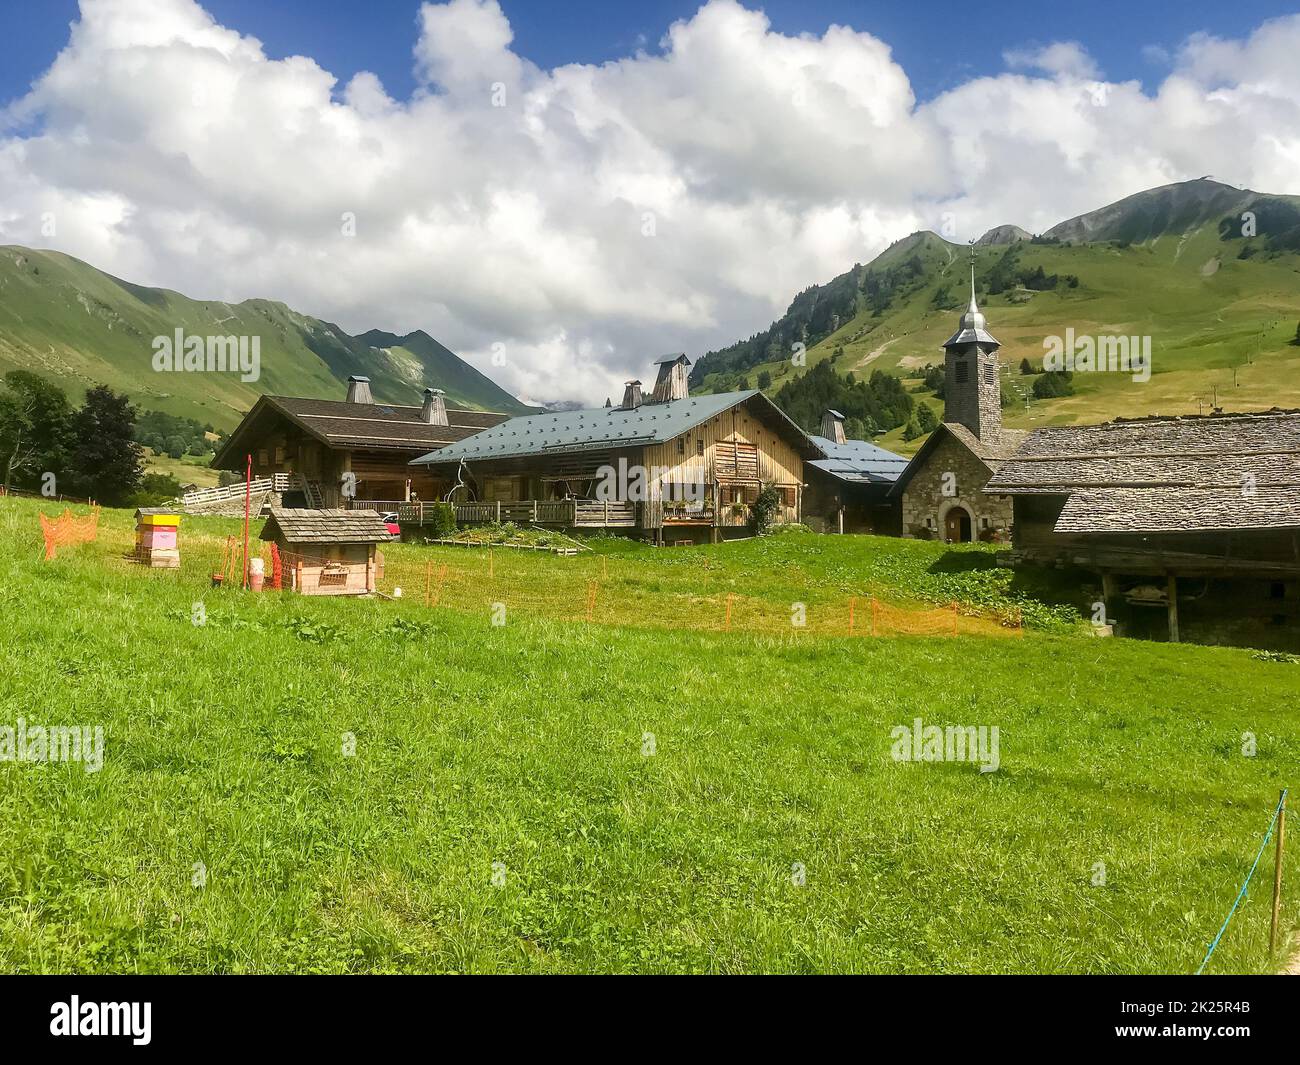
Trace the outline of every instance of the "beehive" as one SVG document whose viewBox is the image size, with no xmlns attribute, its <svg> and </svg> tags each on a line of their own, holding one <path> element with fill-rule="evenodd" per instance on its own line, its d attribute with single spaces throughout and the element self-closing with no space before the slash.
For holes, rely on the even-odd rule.
<svg viewBox="0 0 1300 1065">
<path fill-rule="evenodd" d="M 136 511 L 136 537 L 134 557 L 139 563 L 156 568 L 178 568 L 180 563 L 177 534 L 180 516 L 173 508 L 141 508 Z"/>
</svg>

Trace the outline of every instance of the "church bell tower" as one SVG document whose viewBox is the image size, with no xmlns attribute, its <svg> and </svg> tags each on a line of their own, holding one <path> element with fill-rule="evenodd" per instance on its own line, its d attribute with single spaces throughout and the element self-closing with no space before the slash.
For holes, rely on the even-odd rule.
<svg viewBox="0 0 1300 1065">
<path fill-rule="evenodd" d="M 1001 406 L 1000 369 L 997 354 L 1000 344 L 987 330 L 985 316 L 977 307 L 975 294 L 974 267 L 975 252 L 971 250 L 971 295 L 968 308 L 961 316 L 957 332 L 945 342 L 945 404 L 944 421 L 962 424 L 979 438 L 996 436 L 1001 429 Z"/>
</svg>

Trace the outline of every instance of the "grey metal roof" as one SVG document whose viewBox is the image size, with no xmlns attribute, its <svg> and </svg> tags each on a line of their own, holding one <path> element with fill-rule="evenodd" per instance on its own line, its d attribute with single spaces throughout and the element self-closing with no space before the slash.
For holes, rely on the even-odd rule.
<svg viewBox="0 0 1300 1065">
<path fill-rule="evenodd" d="M 664 356 L 654 361 L 653 365 L 672 364 L 680 360 L 684 359 L 688 365 L 692 362 L 684 353 L 676 353 Z"/>
<path fill-rule="evenodd" d="M 760 403 L 796 437 L 801 438 L 810 457 L 821 457 L 825 454 L 758 389 L 692 397 L 664 402 L 647 402 L 630 411 L 619 407 L 600 407 L 516 417 L 413 460 L 411 464 L 430 464 L 577 452 L 649 445 L 671 440 L 728 409 L 752 400 Z"/>
<path fill-rule="evenodd" d="M 849 440 L 841 445 L 828 438 L 814 435 L 811 440 L 826 453 L 828 458 L 820 460 L 811 460 L 809 464 L 842 481 L 853 483 L 893 483 L 906 466 L 909 460 L 867 441 Z"/>
</svg>

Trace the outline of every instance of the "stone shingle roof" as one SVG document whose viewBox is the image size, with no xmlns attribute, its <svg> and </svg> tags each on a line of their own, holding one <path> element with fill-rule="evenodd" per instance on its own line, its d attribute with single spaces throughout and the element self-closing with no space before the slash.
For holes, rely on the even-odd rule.
<svg viewBox="0 0 1300 1065">
<path fill-rule="evenodd" d="M 394 539 L 378 512 L 370 510 L 324 510 L 271 508 L 269 517 L 260 534 L 262 540 L 283 539 L 286 543 L 349 544 L 380 543 Z"/>
<path fill-rule="evenodd" d="M 829 438 L 813 435 L 812 440 L 829 458 L 810 461 L 808 464 L 846 483 L 881 484 L 893 483 L 907 465 L 907 459 L 866 441 L 849 440 L 842 444 L 837 443 Z"/>
<path fill-rule="evenodd" d="M 647 445 L 669 441 L 727 410 L 743 404 L 771 424 L 778 426 L 806 458 L 824 458 L 824 452 L 759 390 L 746 391 L 696 396 L 664 402 L 647 402 L 629 411 L 619 407 L 589 408 L 516 417 L 463 440 L 413 460 L 413 464 L 487 460 L 532 455 L 551 455 Z"/>
<path fill-rule="evenodd" d="M 1300 527 L 1300 411 L 1272 411 L 1266 413 L 1141 419 L 1086 426 L 1053 427 L 1034 430 L 1011 459 L 1000 466 L 984 490 L 990 493 L 1068 495 L 1055 529 L 1060 532 L 1151 532 Z"/>
</svg>

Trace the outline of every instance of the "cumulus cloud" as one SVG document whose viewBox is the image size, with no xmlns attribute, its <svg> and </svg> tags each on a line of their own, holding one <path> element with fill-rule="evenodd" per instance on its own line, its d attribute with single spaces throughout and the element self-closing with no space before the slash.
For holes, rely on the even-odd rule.
<svg viewBox="0 0 1300 1065">
<path fill-rule="evenodd" d="M 664 351 L 701 352 L 764 328 L 798 290 L 871 258 L 894 240 L 923 227 L 963 240 L 1006 221 L 1036 230 L 1151 185 L 1208 174 L 1271 192 L 1300 192 L 1300 17 L 1266 22 L 1244 40 L 1192 37 L 1173 56 L 1167 79 L 1150 95 L 1136 83 L 1108 83 L 1076 42 L 1008 51 L 1006 73 L 974 79 L 920 104 L 905 72 L 867 25 L 789 37 L 733 0 L 714 0 L 667 28 L 657 48 L 599 65 L 574 64 L 544 71 L 513 51 L 511 25 L 495 0 L 424 3 L 414 26 L 411 57 L 420 87 L 409 99 L 394 99 L 373 72 L 342 83 L 307 56 L 270 60 L 258 40 L 218 23 L 193 0 L 84 0 L 66 46 L 27 96 L 10 104 L 0 120 L 0 241 L 58 247 L 119 275 L 212 299 L 274 298 L 355 331 L 425 329 L 528 399 L 602 399 Z M 44 214 L 57 218 L 56 237 L 41 234 Z"/>
</svg>

